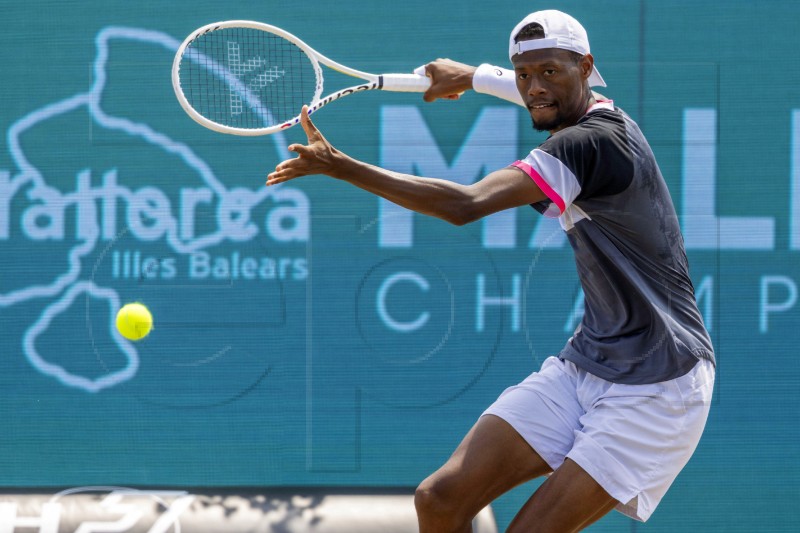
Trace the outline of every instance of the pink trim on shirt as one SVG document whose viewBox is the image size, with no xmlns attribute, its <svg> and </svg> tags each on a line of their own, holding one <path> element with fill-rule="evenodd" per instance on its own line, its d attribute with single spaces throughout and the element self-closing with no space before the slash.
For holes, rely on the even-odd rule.
<svg viewBox="0 0 800 533">
<path fill-rule="evenodd" d="M 559 213 L 563 213 L 565 209 L 565 202 L 555 190 L 551 188 L 549 184 L 544 179 L 533 167 L 522 161 L 517 161 L 511 164 L 512 166 L 517 167 L 531 177 L 540 189 L 559 209 Z"/>
<path fill-rule="evenodd" d="M 614 100 L 597 100 L 594 104 L 587 109 L 586 114 L 595 111 L 599 109 L 608 109 L 613 110 L 614 106 Z"/>
</svg>

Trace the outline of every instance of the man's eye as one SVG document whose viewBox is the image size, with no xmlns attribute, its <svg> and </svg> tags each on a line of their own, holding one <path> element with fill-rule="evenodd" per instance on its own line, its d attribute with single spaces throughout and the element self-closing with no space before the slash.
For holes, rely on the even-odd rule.
<svg viewBox="0 0 800 533">
<path fill-rule="evenodd" d="M 547 76 L 551 76 L 556 74 L 556 70 L 554 69 L 548 69 L 544 71 L 544 75 Z"/>
<path fill-rule="evenodd" d="M 527 79 L 528 75 L 525 73 L 519 73 L 518 75 L 518 79 L 523 80 Z"/>
</svg>

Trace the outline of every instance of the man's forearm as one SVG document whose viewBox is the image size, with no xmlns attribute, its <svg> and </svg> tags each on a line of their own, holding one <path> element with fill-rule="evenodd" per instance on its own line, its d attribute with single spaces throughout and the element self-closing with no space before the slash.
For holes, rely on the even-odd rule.
<svg viewBox="0 0 800 533">
<path fill-rule="evenodd" d="M 336 165 L 330 175 L 406 208 L 422 214 L 436 217 L 460 226 L 469 220 L 468 212 L 469 198 L 464 185 L 441 179 L 420 177 L 391 171 L 356 160 L 339 152 Z"/>
</svg>

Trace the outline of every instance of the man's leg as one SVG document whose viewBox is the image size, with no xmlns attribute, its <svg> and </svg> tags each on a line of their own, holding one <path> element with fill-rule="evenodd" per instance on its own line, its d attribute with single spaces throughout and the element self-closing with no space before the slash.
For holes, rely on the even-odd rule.
<svg viewBox="0 0 800 533">
<path fill-rule="evenodd" d="M 539 488 L 524 505 L 508 528 L 507 533 L 520 532 L 550 532 L 554 533 L 579 531 L 598 520 L 614 508 L 618 503 L 587 473 L 576 463 L 568 458 Z"/>
<path fill-rule="evenodd" d="M 444 465 L 421 483 L 416 492 L 415 500 L 421 533 L 471 532 L 471 521 L 478 512 L 495 499 L 515 486 L 550 472 L 550 467 L 508 423 L 494 415 L 485 415 L 479 419 Z"/>
<path fill-rule="evenodd" d="M 646 385 L 613 385 L 591 376 L 581 376 L 584 397 L 596 398 L 593 409 L 580 418 L 582 428 L 571 448 L 564 463 L 547 479 L 522 508 L 509 528 L 511 532 L 560 531 L 576 531 L 586 527 L 598 520 L 621 502 L 628 505 L 626 513 L 634 513 L 641 520 L 646 520 L 692 454 L 700 438 L 707 418 L 714 381 L 712 364 L 703 361 L 684 376 L 669 381 Z M 595 479 L 603 481 L 604 489 Z"/>
</svg>

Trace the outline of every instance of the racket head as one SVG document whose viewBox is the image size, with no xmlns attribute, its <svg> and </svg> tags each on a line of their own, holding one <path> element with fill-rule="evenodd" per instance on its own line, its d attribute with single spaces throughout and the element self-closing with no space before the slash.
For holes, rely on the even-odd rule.
<svg viewBox="0 0 800 533">
<path fill-rule="evenodd" d="M 223 133 L 250 136 L 274 133 L 294 123 L 303 105 L 318 102 L 323 88 L 323 76 L 316 52 L 300 39 L 285 30 L 267 24 L 244 20 L 233 20 L 208 24 L 192 32 L 178 48 L 172 65 L 172 85 L 179 103 L 189 116 L 204 127 Z"/>
</svg>

